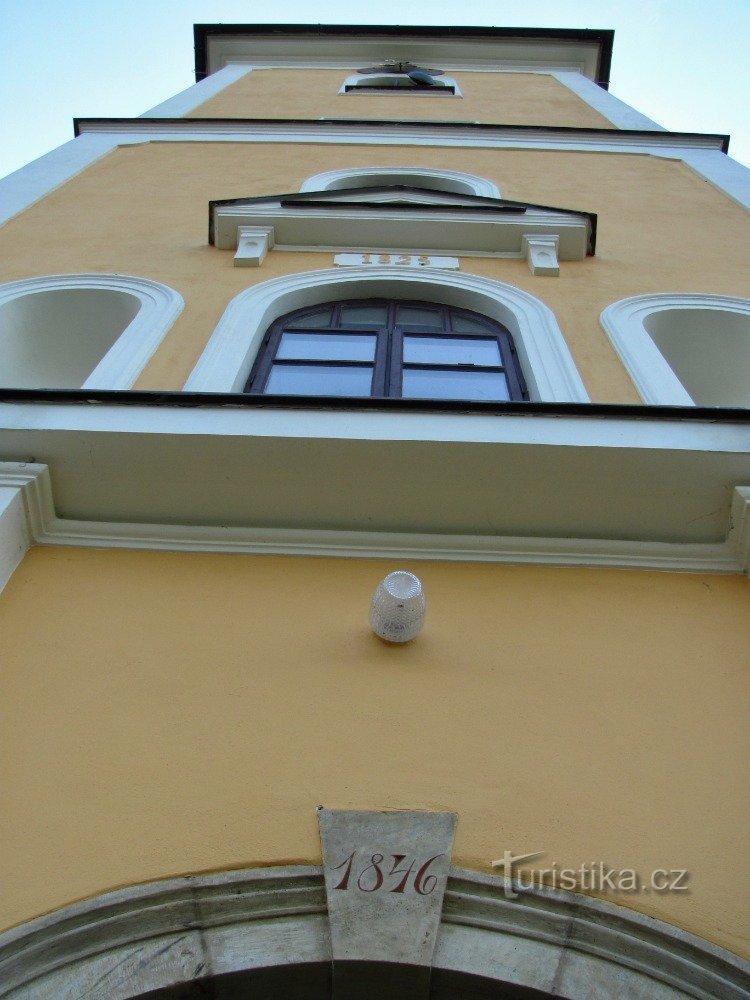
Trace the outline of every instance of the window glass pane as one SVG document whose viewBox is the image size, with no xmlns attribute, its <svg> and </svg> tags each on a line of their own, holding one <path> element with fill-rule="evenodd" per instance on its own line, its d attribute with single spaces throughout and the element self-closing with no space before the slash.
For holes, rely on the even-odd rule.
<svg viewBox="0 0 750 1000">
<path fill-rule="evenodd" d="M 433 84 L 420 86 L 407 77 L 399 76 L 395 77 L 367 77 L 361 82 L 345 85 L 345 91 L 359 90 L 370 91 L 397 89 L 418 89 L 423 92 L 430 92 L 438 90 L 455 93 L 455 86 L 436 79 Z"/>
<path fill-rule="evenodd" d="M 303 332 L 297 333 L 283 332 L 276 355 L 278 359 L 372 361 L 375 355 L 376 335 L 336 334 L 330 333 L 320 334 Z"/>
<path fill-rule="evenodd" d="M 382 327 L 386 325 L 387 309 L 386 304 L 374 304 L 372 305 L 359 305 L 353 306 L 345 305 L 341 306 L 339 326 L 343 328 L 354 326 L 369 326 Z"/>
<path fill-rule="evenodd" d="M 416 85 L 412 80 L 405 76 L 369 76 L 360 83 L 353 85 L 358 89 L 362 89 L 373 88 L 377 89 L 384 88 L 405 88 L 410 89 L 415 87 Z"/>
<path fill-rule="evenodd" d="M 412 337 L 405 334 L 403 342 L 403 363 L 458 365 L 501 366 L 503 363 L 498 343 L 495 339 L 436 337 Z"/>
<path fill-rule="evenodd" d="M 439 370 L 404 369 L 402 396 L 406 398 L 482 400 L 500 401 L 509 399 L 508 385 L 504 374 L 491 372 L 463 372 Z"/>
<path fill-rule="evenodd" d="M 279 394 L 294 394 L 322 396 L 369 396 L 371 392 L 373 369 L 369 367 L 353 367 L 310 365 L 274 365 L 264 392 Z"/>
<path fill-rule="evenodd" d="M 304 328 L 304 329 L 315 328 L 329 327 L 331 323 L 332 307 L 329 306 L 320 310 L 296 318 L 286 323 L 285 328 L 295 329 Z"/>
<path fill-rule="evenodd" d="M 427 330 L 443 330 L 444 326 L 442 318 L 442 312 L 421 307 L 403 306 L 397 307 L 396 322 L 398 325 Z"/>
<path fill-rule="evenodd" d="M 472 318 L 459 313 L 452 313 L 451 317 L 452 327 L 455 332 L 471 332 L 486 333 L 488 329 L 488 325 Z"/>
</svg>

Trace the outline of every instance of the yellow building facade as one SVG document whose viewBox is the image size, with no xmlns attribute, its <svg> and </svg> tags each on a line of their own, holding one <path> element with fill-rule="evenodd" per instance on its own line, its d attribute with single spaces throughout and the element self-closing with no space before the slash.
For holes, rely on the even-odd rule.
<svg viewBox="0 0 750 1000">
<path fill-rule="evenodd" d="M 750 174 L 727 156 L 726 136 L 669 133 L 607 93 L 612 32 L 362 28 L 197 25 L 196 86 L 135 120 L 78 120 L 75 141 L 4 180 L 0 300 L 0 604 L 3 770 L 0 995 L 9 997 L 390 996 L 740 997 L 748 995 L 747 723 L 750 634 L 750 301 L 745 296 Z M 372 634 L 367 613 L 377 583 L 394 569 L 417 574 L 427 600 L 425 627 L 410 643 L 387 644 Z"/>
</svg>

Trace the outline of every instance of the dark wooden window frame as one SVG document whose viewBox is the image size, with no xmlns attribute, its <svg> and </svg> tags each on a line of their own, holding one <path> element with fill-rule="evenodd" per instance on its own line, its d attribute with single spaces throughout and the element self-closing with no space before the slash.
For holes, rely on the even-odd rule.
<svg viewBox="0 0 750 1000">
<path fill-rule="evenodd" d="M 344 88 L 344 93 L 357 92 L 387 92 L 410 93 L 416 92 L 434 95 L 442 94 L 455 96 L 455 86 L 450 84 L 438 84 L 434 86 L 421 86 L 417 84 L 407 85 L 395 82 L 376 84 L 366 83 L 347 84 Z"/>
<path fill-rule="evenodd" d="M 421 300 L 373 298 L 357 298 L 320 303 L 287 313 L 272 324 L 265 335 L 244 390 L 248 394 L 264 394 L 273 367 L 309 367 L 315 365 L 330 367 L 371 369 L 373 373 L 370 395 L 350 397 L 361 400 L 376 398 L 402 398 L 403 372 L 411 370 L 424 371 L 487 372 L 501 374 L 506 378 L 509 399 L 513 401 L 528 401 L 528 392 L 511 334 L 501 323 L 469 310 Z M 278 359 L 277 354 L 284 332 L 303 332 L 300 322 L 307 315 L 317 314 L 326 308 L 332 308 L 329 326 L 310 326 L 306 332 L 317 334 L 338 333 L 376 337 L 373 362 L 320 359 Z M 467 341 L 495 339 L 504 364 L 491 365 L 403 362 L 403 342 L 404 336 L 416 338 L 463 340 Z M 386 325 L 368 324 L 342 324 L 341 315 L 343 308 L 374 307 L 386 308 Z M 441 328 L 426 330 L 423 324 L 396 323 L 396 314 L 399 307 L 428 309 L 438 315 Z M 453 329 L 455 320 L 462 316 L 481 326 L 481 331 L 462 332 Z M 325 398 L 324 394 L 314 394 L 314 398 Z M 456 398 L 435 396 L 434 399 Z"/>
</svg>

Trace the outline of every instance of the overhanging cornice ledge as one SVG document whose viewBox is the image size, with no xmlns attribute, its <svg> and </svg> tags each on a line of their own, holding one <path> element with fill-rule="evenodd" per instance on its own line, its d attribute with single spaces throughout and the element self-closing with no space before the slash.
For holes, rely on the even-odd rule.
<svg viewBox="0 0 750 1000">
<path fill-rule="evenodd" d="M 196 81 L 232 62 L 245 62 L 255 66 L 355 66 L 385 59 L 437 60 L 442 65 L 467 68 L 521 68 L 531 65 L 575 69 L 604 87 L 608 86 L 614 31 L 607 29 L 577 29 L 513 27 L 366 25 L 214 24 L 194 24 Z"/>
<path fill-rule="evenodd" d="M 5 488 L 8 573 L 30 543 L 175 550 L 460 560 L 553 565 L 619 566 L 705 572 L 748 572 L 750 555 L 750 430 L 747 425 L 515 416 L 415 412 L 321 411 L 278 408 L 161 408 L 156 422 L 153 407 L 0 405 L 5 467 L 0 466 L 0 487 Z M 411 522 L 405 527 L 402 507 L 390 488 L 394 476 L 410 481 Z M 21 455 L 34 455 L 46 468 L 17 464 Z M 307 499 L 302 510 L 292 501 L 301 494 Z M 388 477 L 379 474 L 387 455 Z"/>
<path fill-rule="evenodd" d="M 237 249 L 240 227 L 248 225 L 273 227 L 276 246 L 368 249 L 384 247 L 394 250 L 414 249 L 463 253 L 525 255 L 524 236 L 554 235 L 558 241 L 557 252 L 560 260 L 581 260 L 593 251 L 593 226 L 585 214 L 530 207 L 516 214 L 503 215 L 489 210 L 471 212 L 437 206 L 411 207 L 407 204 L 361 205 L 286 204 L 253 202 L 213 205 L 211 235 L 218 249 Z"/>
<path fill-rule="evenodd" d="M 88 133 L 117 135 L 122 134 L 161 137 L 185 137 L 188 141 L 192 135 L 217 136 L 251 136 L 272 138 L 281 135 L 293 142 L 294 136 L 337 137 L 352 135 L 375 139 L 389 136 L 471 140 L 495 140 L 532 145 L 540 143 L 563 146 L 573 144 L 582 148 L 617 147 L 695 149 L 728 150 L 729 135 L 641 130 L 579 128 L 558 126 L 528 126 L 463 122 L 447 122 L 341 119 L 275 119 L 129 118 L 74 118 L 75 136 Z"/>
</svg>

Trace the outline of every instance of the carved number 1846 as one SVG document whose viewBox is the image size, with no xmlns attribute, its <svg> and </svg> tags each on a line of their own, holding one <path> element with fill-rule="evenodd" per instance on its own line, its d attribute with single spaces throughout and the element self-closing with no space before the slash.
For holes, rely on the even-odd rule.
<svg viewBox="0 0 750 1000">
<path fill-rule="evenodd" d="M 437 875 L 427 873 L 430 866 L 442 853 L 431 857 L 419 865 L 420 859 L 409 857 L 403 854 L 391 854 L 392 862 L 384 862 L 385 855 L 377 852 L 371 855 L 369 863 L 362 868 L 358 863 L 354 872 L 359 871 L 354 884 L 363 892 L 375 892 L 404 893 L 411 879 L 414 891 L 421 895 L 430 895 L 437 885 Z M 343 870 L 339 882 L 332 887 L 338 890 L 349 890 L 355 864 L 356 849 L 337 866 L 332 867 L 332 871 Z"/>
</svg>

